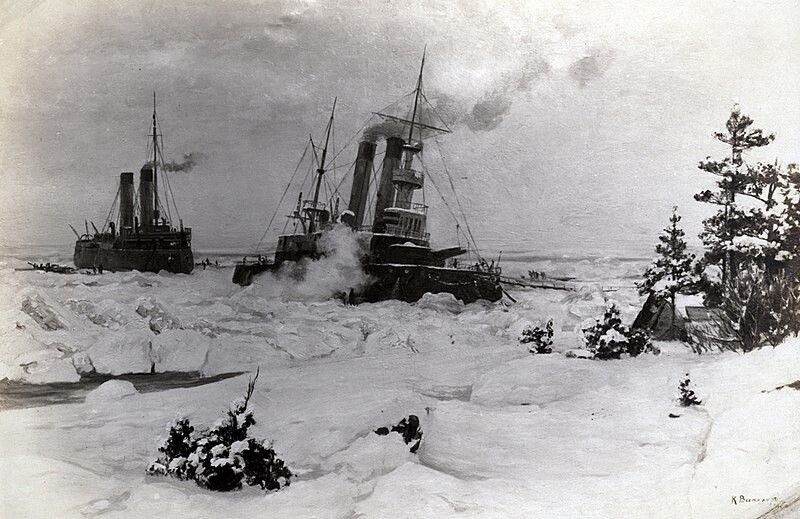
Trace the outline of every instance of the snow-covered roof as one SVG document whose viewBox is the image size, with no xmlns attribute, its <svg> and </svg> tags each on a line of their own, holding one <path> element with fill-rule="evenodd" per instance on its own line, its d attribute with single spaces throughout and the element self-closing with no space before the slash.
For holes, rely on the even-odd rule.
<svg viewBox="0 0 800 519">
<path fill-rule="evenodd" d="M 676 294 L 675 304 L 678 315 L 682 318 L 687 319 L 687 307 L 703 307 L 703 294 L 694 294 L 690 295 L 684 294 Z"/>
<path fill-rule="evenodd" d="M 710 308 L 702 306 L 687 306 L 685 309 L 686 315 L 689 321 L 695 322 L 708 321 L 716 321 L 722 317 L 722 310 L 719 308 Z"/>
<path fill-rule="evenodd" d="M 415 244 L 407 241 L 408 242 L 406 242 L 402 244 L 393 244 L 389 247 L 407 247 L 412 248 L 410 247 L 417 248 L 426 249 L 430 249 L 430 247 L 427 247 Z"/>
</svg>

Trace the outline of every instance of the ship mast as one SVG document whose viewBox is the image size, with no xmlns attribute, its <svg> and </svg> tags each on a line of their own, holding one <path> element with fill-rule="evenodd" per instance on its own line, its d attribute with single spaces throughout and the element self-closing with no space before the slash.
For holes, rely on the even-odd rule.
<svg viewBox="0 0 800 519">
<path fill-rule="evenodd" d="M 423 71 L 424 67 L 426 50 L 426 45 L 423 51 L 423 55 L 420 68 L 417 85 L 415 91 L 415 95 L 412 116 L 410 121 L 410 125 L 408 141 L 409 145 L 411 143 L 413 136 L 413 132 L 416 114 L 417 112 L 422 80 Z"/>
<path fill-rule="evenodd" d="M 153 95 L 153 106 L 154 108 L 152 120 L 153 118 L 153 177 L 154 199 L 154 219 L 157 225 L 160 218 L 158 188 L 158 147 L 156 113 L 156 94 L 154 90 Z"/>
<path fill-rule="evenodd" d="M 319 199 L 319 195 L 322 179 L 325 172 L 325 164 L 329 141 L 334 121 L 334 115 L 337 98 L 335 98 L 328 125 L 326 131 L 326 139 L 321 158 L 319 167 L 317 170 L 317 178 L 312 208 L 313 213 L 309 225 L 309 233 L 315 232 L 315 220 L 318 216 L 319 212 L 317 206 Z"/>
<path fill-rule="evenodd" d="M 393 168 L 391 180 L 395 188 L 394 207 L 405 209 L 413 209 L 413 194 L 415 190 L 424 188 L 424 177 L 422 172 L 413 170 L 414 157 L 422 151 L 422 134 L 417 142 L 413 139 L 416 117 L 419 107 L 420 98 L 422 94 L 422 76 L 424 68 L 425 54 L 424 49 L 417 84 L 414 93 L 414 100 L 412 113 L 409 122 L 408 140 L 402 145 L 401 164 L 400 168 Z M 421 222 L 420 227 L 425 225 Z"/>
</svg>

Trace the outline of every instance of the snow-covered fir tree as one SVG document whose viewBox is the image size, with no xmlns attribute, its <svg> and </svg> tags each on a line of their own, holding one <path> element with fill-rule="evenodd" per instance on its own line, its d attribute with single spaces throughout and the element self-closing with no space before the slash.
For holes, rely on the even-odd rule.
<svg viewBox="0 0 800 519">
<path fill-rule="evenodd" d="M 735 107 L 727 123 L 727 133 L 717 132 L 714 137 L 730 146 L 731 156 L 720 161 L 707 160 L 699 164 L 700 169 L 719 176 L 718 191 L 707 190 L 695 195 L 696 200 L 721 206 L 719 211 L 704 222 L 704 230 L 700 235 L 706 247 L 705 261 L 707 265 L 718 265 L 722 272 L 721 284 L 707 284 L 706 301 L 721 307 L 728 320 L 729 335 L 737 337 L 741 348 L 746 351 L 768 344 L 776 345 L 791 333 L 798 333 L 800 314 L 800 176 L 795 165 L 791 165 L 784 171 L 777 161 L 750 165 L 743 160 L 742 153 L 748 149 L 765 146 L 774 140 L 774 134 L 765 135 L 762 130 L 752 128 L 753 121 Z"/>
<path fill-rule="evenodd" d="M 613 301 L 607 300 L 602 319 L 586 320 L 581 327 L 581 337 L 587 349 L 595 359 L 605 360 L 612 359 L 618 359 L 625 354 L 634 357 L 645 352 L 660 354 L 660 350 L 652 345 L 649 335 L 645 330 L 638 329 L 634 330 L 622 323 L 619 309 Z"/>
<path fill-rule="evenodd" d="M 800 168 L 795 164 L 790 164 L 785 174 L 785 183 L 782 193 L 783 198 L 782 209 L 779 221 L 779 230 L 782 248 L 777 255 L 777 259 L 788 264 L 787 266 L 795 278 L 800 278 Z"/>
<path fill-rule="evenodd" d="M 734 276 L 739 262 L 757 252 L 759 257 L 773 257 L 777 252 L 770 238 L 776 227 L 776 222 L 770 209 L 774 207 L 776 194 L 781 186 L 780 182 L 781 176 L 777 165 L 761 164 L 750 166 L 744 162 L 742 153 L 750 149 L 766 146 L 774 140 L 774 134 L 765 135 L 762 129 L 752 128 L 753 120 L 740 112 L 739 107 L 735 105 L 726 124 L 726 132 L 714 132 L 714 138 L 730 146 L 730 155 L 720 160 L 713 160 L 709 157 L 699 163 L 699 168 L 718 177 L 717 190 L 705 190 L 695 195 L 695 200 L 719 206 L 718 212 L 704 221 L 704 230 L 700 236 L 706 248 L 705 260 L 707 264 L 720 266 L 723 285 Z M 748 197 L 750 203 L 737 202 L 737 194 Z"/>
<path fill-rule="evenodd" d="M 659 237 L 660 243 L 656 245 L 656 252 L 659 256 L 647 267 L 642 280 L 636 284 L 640 294 L 654 294 L 659 298 L 669 298 L 671 306 L 671 316 L 670 337 L 674 339 L 675 317 L 675 297 L 678 292 L 696 284 L 700 278 L 694 272 L 695 255 L 688 252 L 684 237 L 685 233 L 678 225 L 681 219 L 675 205 L 670 218 L 670 225 L 666 227 Z"/>
</svg>

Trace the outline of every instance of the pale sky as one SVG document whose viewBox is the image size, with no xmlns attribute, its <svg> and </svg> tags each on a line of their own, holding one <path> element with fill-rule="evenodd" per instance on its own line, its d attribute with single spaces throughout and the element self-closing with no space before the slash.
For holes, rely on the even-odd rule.
<svg viewBox="0 0 800 519">
<path fill-rule="evenodd" d="M 195 230 L 195 250 L 247 249 L 260 238 L 310 133 L 320 137 L 334 97 L 338 97 L 336 135 L 340 147 L 360 128 L 369 115 L 413 89 L 423 47 L 427 45 L 426 92 L 455 131 L 439 140 L 478 244 L 489 250 L 527 250 L 541 253 L 650 254 L 674 204 L 678 206 L 688 235 L 694 239 L 708 210 L 691 197 L 714 180 L 695 166 L 707 156 L 724 157 L 726 149 L 710 135 L 723 126 L 735 101 L 763 129 L 777 134 L 776 142 L 747 159 L 792 163 L 800 159 L 800 3 L 793 1 L 558 2 L 432 1 L 95 1 L 27 0 L 0 4 L 0 251 L 39 245 L 70 252 L 74 237 L 67 225 L 82 226 L 84 218 L 102 224 L 113 201 L 120 171 L 138 171 L 144 161 L 153 90 L 157 91 L 167 159 L 180 160 L 185 153 L 203 154 L 193 171 L 170 176 L 182 219 Z M 449 245 L 455 228 L 434 192 L 427 194 L 434 242 Z M 352 162 L 353 151 L 336 164 Z"/>
</svg>

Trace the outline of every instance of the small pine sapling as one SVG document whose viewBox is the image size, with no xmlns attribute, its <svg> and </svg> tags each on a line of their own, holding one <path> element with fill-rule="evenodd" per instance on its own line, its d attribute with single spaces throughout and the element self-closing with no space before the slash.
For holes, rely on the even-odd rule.
<svg viewBox="0 0 800 519">
<path fill-rule="evenodd" d="M 652 345 L 648 332 L 641 330 L 632 330 L 622 323 L 619 310 L 614 302 L 608 300 L 604 313 L 602 322 L 598 319 L 581 329 L 583 341 L 595 359 L 605 360 L 612 359 L 619 359 L 624 353 L 634 357 L 645 352 L 657 354 L 661 352 Z"/>
<path fill-rule="evenodd" d="M 553 320 L 549 319 L 546 324 L 544 329 L 537 326 L 533 327 L 527 326 L 522 332 L 519 342 L 522 344 L 529 344 L 529 352 L 532 354 L 547 354 L 552 353 L 553 335 Z"/>
<path fill-rule="evenodd" d="M 702 401 L 698 399 L 696 395 L 693 390 L 689 387 L 691 383 L 688 373 L 687 373 L 684 379 L 680 382 L 679 387 L 680 394 L 679 401 L 681 406 L 686 407 L 698 405 L 702 405 Z"/>
<path fill-rule="evenodd" d="M 268 490 L 276 490 L 289 485 L 292 473 L 285 465 L 284 461 L 277 457 L 271 445 L 248 436 L 248 428 L 256 423 L 252 413 L 247 407 L 253 394 L 258 372 L 249 382 L 246 395 L 232 403 L 225 418 L 209 429 L 196 432 L 187 418 L 179 419 L 171 425 L 167 439 L 158 450 L 164 455 L 150 465 L 147 472 L 152 475 L 168 475 L 183 480 L 193 479 L 199 486 L 216 491 L 228 491 L 241 488 L 242 482 Z"/>
</svg>

